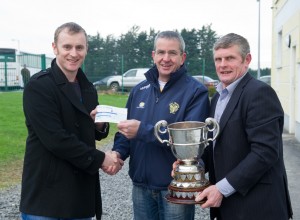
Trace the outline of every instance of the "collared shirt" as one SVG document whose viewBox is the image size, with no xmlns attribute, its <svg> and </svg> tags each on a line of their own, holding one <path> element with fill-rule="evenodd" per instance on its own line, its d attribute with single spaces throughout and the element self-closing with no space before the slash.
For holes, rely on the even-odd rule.
<svg viewBox="0 0 300 220">
<path fill-rule="evenodd" d="M 223 113 L 235 89 L 239 83 L 246 74 L 245 72 L 242 77 L 232 83 L 225 88 L 223 90 L 222 83 L 217 84 L 217 91 L 220 95 L 216 106 L 215 113 L 214 117 L 217 121 L 219 123 Z M 228 179 L 224 178 L 215 184 L 217 185 L 216 186 L 221 193 L 226 197 L 230 196 L 231 195 L 236 192 L 236 191 L 227 180 Z"/>
</svg>

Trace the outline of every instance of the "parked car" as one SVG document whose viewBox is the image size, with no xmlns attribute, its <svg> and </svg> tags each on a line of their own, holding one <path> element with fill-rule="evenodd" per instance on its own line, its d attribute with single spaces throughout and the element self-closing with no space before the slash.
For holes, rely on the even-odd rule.
<svg viewBox="0 0 300 220">
<path fill-rule="evenodd" d="M 203 84 L 208 88 L 212 87 L 216 87 L 218 85 L 219 81 L 217 80 L 215 80 L 207 76 L 199 75 L 194 75 L 193 77 Z"/>
<path fill-rule="evenodd" d="M 146 79 L 144 74 L 150 69 L 148 68 L 134 68 L 136 69 L 131 69 L 125 72 L 122 78 L 122 75 L 117 75 L 110 77 L 107 81 L 107 87 L 114 91 L 117 91 L 123 87 L 125 89 L 130 89 L 142 81 Z"/>
<path fill-rule="evenodd" d="M 102 88 L 106 88 L 107 87 L 107 83 L 108 79 L 109 79 L 113 76 L 106 76 L 108 77 L 104 77 L 103 79 L 93 82 L 94 87 L 98 90 Z"/>
<path fill-rule="evenodd" d="M 271 75 L 265 75 L 267 76 L 263 76 L 259 77 L 259 80 L 264 82 L 268 84 L 269 85 L 271 85 Z"/>
</svg>

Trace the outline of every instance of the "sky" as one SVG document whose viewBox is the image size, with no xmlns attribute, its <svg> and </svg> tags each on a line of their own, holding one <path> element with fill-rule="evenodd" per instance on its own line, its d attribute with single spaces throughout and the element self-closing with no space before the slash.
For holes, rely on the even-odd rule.
<svg viewBox="0 0 300 220">
<path fill-rule="evenodd" d="M 50 57 L 54 57 L 52 46 L 54 32 L 57 27 L 64 23 L 72 21 L 77 23 L 85 29 L 88 35 L 94 36 L 98 33 L 103 37 L 110 35 L 117 37 L 128 32 L 135 25 L 140 27 L 140 31 L 149 31 L 152 27 L 155 31 L 191 29 L 201 29 L 202 26 L 211 25 L 211 28 L 220 36 L 233 32 L 241 35 L 248 39 L 251 48 L 252 60 L 250 68 L 257 69 L 258 59 L 258 28 L 260 22 L 260 68 L 271 67 L 272 6 L 272 0 L 260 0 L 260 4 L 257 0 L 185 0 L 181 1 L 177 0 L 86 0 L 82 1 L 76 0 L 52 0 L 48 1 L 36 0 L 1 0 L 0 7 L 0 47 L 12 47 L 28 53 L 45 54 Z M 260 6 L 260 20 L 259 17 L 259 4 Z"/>
</svg>

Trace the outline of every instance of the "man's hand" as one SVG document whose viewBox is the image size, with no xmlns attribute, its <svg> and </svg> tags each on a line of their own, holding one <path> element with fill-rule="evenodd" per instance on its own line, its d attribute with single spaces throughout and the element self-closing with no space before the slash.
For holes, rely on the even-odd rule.
<svg viewBox="0 0 300 220">
<path fill-rule="evenodd" d="M 108 125 L 104 125 L 107 123 L 105 122 L 97 122 L 96 124 L 95 122 L 96 128 L 97 130 L 101 132 L 106 132 L 105 127 L 103 127 Z M 95 119 L 97 112 L 97 106 L 95 109 L 90 112 L 90 117 L 91 117 L 94 122 L 95 120 Z"/>
<path fill-rule="evenodd" d="M 114 175 L 115 174 L 121 170 L 123 165 L 124 165 L 124 161 L 120 158 L 120 154 L 118 152 L 114 151 L 108 151 L 106 152 L 105 153 L 105 158 L 101 167 L 102 170 L 106 173 L 110 175 Z"/>
<path fill-rule="evenodd" d="M 93 120 L 94 122 L 95 120 L 95 119 L 97 112 L 97 106 L 95 109 L 90 112 L 90 116 Z"/>
<path fill-rule="evenodd" d="M 223 196 L 215 185 L 212 185 L 210 186 L 201 192 L 196 196 L 195 201 L 198 202 L 206 198 L 207 198 L 207 201 L 201 205 L 202 208 L 215 207 L 220 207 L 220 206 L 222 202 Z"/>
<path fill-rule="evenodd" d="M 127 120 L 119 122 L 117 125 L 117 127 L 120 133 L 124 135 L 126 138 L 130 139 L 135 138 L 141 122 L 137 120 L 133 119 L 129 120 Z"/>
<path fill-rule="evenodd" d="M 180 162 L 179 158 L 178 160 L 173 163 L 172 167 L 171 176 L 174 177 L 175 175 L 175 171 Z"/>
</svg>

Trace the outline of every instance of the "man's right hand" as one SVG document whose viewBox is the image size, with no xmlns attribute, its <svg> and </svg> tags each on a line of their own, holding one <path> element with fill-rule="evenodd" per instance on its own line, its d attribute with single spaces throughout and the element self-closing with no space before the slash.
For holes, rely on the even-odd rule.
<svg viewBox="0 0 300 220">
<path fill-rule="evenodd" d="M 196 196 L 195 201 L 198 202 L 206 198 L 208 199 L 200 206 L 203 208 L 216 207 L 220 207 L 223 199 L 223 196 L 216 186 L 217 185 L 211 185 L 205 189 Z"/>
</svg>

